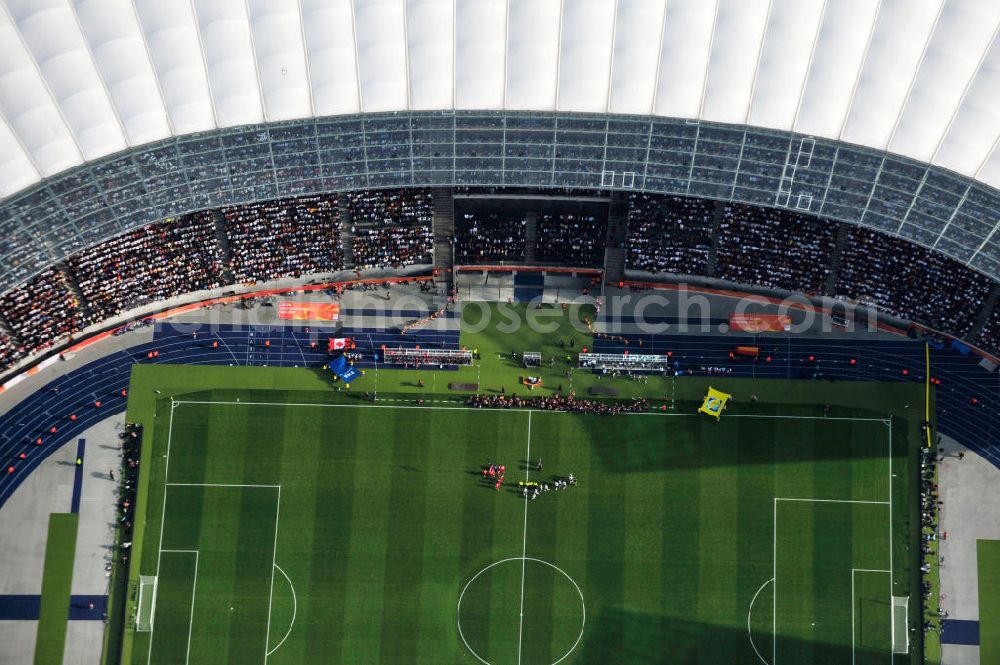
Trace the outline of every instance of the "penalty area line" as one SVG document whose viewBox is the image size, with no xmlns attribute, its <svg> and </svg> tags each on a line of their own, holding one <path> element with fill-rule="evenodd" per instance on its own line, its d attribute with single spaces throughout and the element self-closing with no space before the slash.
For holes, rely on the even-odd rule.
<svg viewBox="0 0 1000 665">
<path fill-rule="evenodd" d="M 771 579 L 764 582 L 754 595 L 751 601 L 748 609 L 747 628 L 749 641 L 755 653 L 764 665 L 770 665 L 759 652 L 754 642 L 751 627 L 751 619 L 753 606 L 759 595 L 767 585 L 774 582 L 774 578 Z"/>
<path fill-rule="evenodd" d="M 275 516 L 274 538 L 272 554 L 272 561 L 268 611 L 268 618 L 265 639 L 265 654 L 264 658 L 265 664 L 272 651 L 268 651 L 273 603 L 274 577 L 274 571 L 276 567 L 276 550 L 277 546 L 280 511 L 281 485 L 277 485 L 277 496 Z"/>
<path fill-rule="evenodd" d="M 297 595 L 295 591 L 294 586 L 286 572 L 279 566 L 275 562 L 274 566 L 285 578 L 288 583 L 292 594 L 293 606 L 292 618 L 288 629 L 285 634 L 275 647 L 268 651 L 266 655 L 269 656 L 279 649 L 287 639 L 291 633 L 297 616 Z"/>
<path fill-rule="evenodd" d="M 233 488 L 280 488 L 280 485 L 272 484 L 238 484 L 216 483 L 166 483 L 167 486 L 192 487 L 210 487 Z"/>
<path fill-rule="evenodd" d="M 827 503 L 867 504 L 880 505 L 889 505 L 890 501 L 856 500 L 834 499 L 818 499 L 806 498 L 784 497 L 775 497 L 774 501 L 808 502 Z"/>
</svg>

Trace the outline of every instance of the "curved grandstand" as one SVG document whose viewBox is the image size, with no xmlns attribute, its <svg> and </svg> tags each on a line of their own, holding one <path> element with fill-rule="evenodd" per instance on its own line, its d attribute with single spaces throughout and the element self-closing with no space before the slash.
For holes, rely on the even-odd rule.
<svg viewBox="0 0 1000 665">
<path fill-rule="evenodd" d="M 989 519 L 941 513 L 941 496 L 960 505 L 993 495 L 1000 462 L 1000 85 L 1000 5 L 990 0 L 718 0 L 304 0 L 296 1 L 0 0 L 0 382 L 0 526 L 31 531 L 32 574 L 20 575 L 24 553 L 1 548 L 0 638 L 41 662 L 61 663 L 64 648 L 106 665 L 208 662 L 222 652 L 239 665 L 309 662 L 697 663 L 956 662 L 982 620 L 982 663 L 1000 654 L 1000 636 L 966 580 L 939 568 L 944 556 L 974 566 L 975 539 L 999 538 Z M 69 486 L 91 584 L 59 582 L 59 561 L 33 524 L 61 494 Z M 5 619 L 38 619 L 37 637 L 5 632 Z M 967 452 L 980 466 L 975 477 L 951 469 Z M 101 617 L 109 627 L 85 636 L 71 627 Z"/>
<path fill-rule="evenodd" d="M 437 187 L 358 191 L 292 198 L 200 211 L 144 226 L 82 250 L 3 294 L 1 316 L 3 370 L 53 346 L 65 346 L 74 335 L 107 327 L 125 315 L 155 310 L 157 302 L 187 296 L 196 299 L 221 288 L 287 279 L 306 280 L 328 278 L 340 272 L 434 267 L 442 271 L 478 265 L 599 269 L 612 286 L 621 281 L 696 281 L 726 288 L 835 298 L 853 313 L 857 305 L 868 307 L 904 326 L 914 323 L 995 353 L 996 349 L 995 282 L 967 266 L 901 238 L 796 211 L 683 196 L 581 189 L 565 191 L 470 187 L 457 189 Z"/>
</svg>

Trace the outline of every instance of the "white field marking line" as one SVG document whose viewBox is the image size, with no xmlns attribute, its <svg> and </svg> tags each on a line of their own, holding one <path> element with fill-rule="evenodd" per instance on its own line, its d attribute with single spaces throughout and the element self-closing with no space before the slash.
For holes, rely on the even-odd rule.
<svg viewBox="0 0 1000 665">
<path fill-rule="evenodd" d="M 221 335 L 216 334 L 216 335 L 225 347 L 237 366 L 239 365 L 239 361 L 229 345 Z"/>
<path fill-rule="evenodd" d="M 308 365 L 307 364 L 302 347 L 297 341 L 294 337 L 294 333 L 292 337 L 292 342 L 299 353 L 301 359 L 304 366 Z"/>
<path fill-rule="evenodd" d="M 158 546 L 157 561 L 150 618 L 150 636 L 147 654 L 147 665 L 151 664 L 152 645 L 155 632 L 155 611 L 161 560 L 167 493 L 169 474 L 169 462 L 171 446 L 173 417 L 177 403 L 172 399 L 168 427 L 167 451 L 165 457 L 164 482 L 162 497 L 161 522 Z"/>
<path fill-rule="evenodd" d="M 193 627 L 193 621 L 197 584 L 200 553 L 195 550 L 195 565 L 194 578 L 192 588 L 191 606 L 189 620 L 189 628 L 185 661 L 185 665 L 189 663 L 191 644 L 191 638 Z"/>
<path fill-rule="evenodd" d="M 168 486 L 185 487 L 210 487 L 233 488 L 280 488 L 280 485 L 272 484 L 238 484 L 216 483 L 167 483 Z"/>
<path fill-rule="evenodd" d="M 893 530 L 893 511 L 892 502 L 893 496 L 892 437 L 892 429 L 890 420 L 888 428 L 888 472 L 889 494 L 889 562 L 890 606 L 891 610 L 890 625 L 890 665 L 894 664 L 895 646 L 893 641 L 895 633 L 892 614 L 893 612 L 892 597 L 894 589 L 893 570 L 893 549 L 894 545 Z"/>
<path fill-rule="evenodd" d="M 783 419 L 823 420 L 832 421 L 873 422 L 885 422 L 885 419 L 881 418 L 840 417 L 820 416 L 801 416 L 797 415 L 763 414 L 723 414 L 726 419 L 737 418 Z M 653 415 L 651 414 L 637 414 L 640 415 Z M 699 415 L 697 414 L 684 414 L 687 415 Z"/>
<path fill-rule="evenodd" d="M 269 596 L 268 620 L 267 624 L 265 640 L 265 656 L 264 658 L 265 664 L 271 652 L 268 649 L 271 621 L 271 615 L 273 603 L 274 571 L 276 564 L 276 553 L 278 534 L 280 508 L 281 486 L 277 485 L 277 498 L 275 516 L 275 529 L 272 556 L 271 578 Z"/>
<path fill-rule="evenodd" d="M 751 646 L 758 657 L 764 665 L 770 665 L 762 656 L 756 647 L 752 636 L 751 625 L 751 621 L 752 609 L 755 602 L 761 591 L 770 583 L 774 582 L 774 578 L 764 582 L 754 595 L 749 607 L 747 624 L 748 636 Z"/>
<path fill-rule="evenodd" d="M 864 504 L 871 505 L 885 505 L 889 507 L 890 525 L 892 508 L 891 501 L 875 501 L 851 500 L 795 498 L 783 497 L 775 497 L 773 503 L 774 507 L 773 528 L 773 574 L 772 581 L 775 583 L 773 601 L 772 627 L 773 645 L 772 664 L 776 659 L 776 601 L 777 597 L 776 582 L 776 549 L 777 506 L 779 501 L 828 503 Z M 853 623 L 853 576 L 855 570 L 867 572 L 887 572 L 890 576 L 890 585 L 892 577 L 892 570 L 887 571 L 871 569 L 852 569 L 852 621 Z M 853 637 L 854 627 L 852 622 L 852 657 L 853 659 Z M 890 538 L 890 560 L 892 543 Z M 891 456 L 890 458 L 890 472 L 891 470 Z"/>
<path fill-rule="evenodd" d="M 151 662 L 153 635 L 155 631 L 155 606 L 162 552 L 175 551 L 162 549 L 163 534 L 165 523 L 166 495 L 168 487 L 173 486 L 233 487 L 245 487 L 278 488 L 278 502 L 276 510 L 275 541 L 272 562 L 272 569 L 271 590 L 273 594 L 273 573 L 274 557 L 276 553 L 278 508 L 280 508 L 280 485 L 250 485 L 228 484 L 182 483 L 172 483 L 164 482 L 163 501 L 161 516 L 161 524 L 158 548 L 157 567 L 156 577 L 154 581 L 154 589 L 151 613 L 151 625 L 149 645 L 147 653 L 147 665 Z M 171 449 L 173 417 L 174 411 L 178 405 L 189 402 L 171 400 L 171 413 L 169 419 L 167 449 L 164 477 L 165 481 L 168 477 L 170 453 Z M 189 628 L 189 643 L 188 648 L 190 648 L 190 625 Z M 193 620 L 193 599 L 192 601 L 192 622 Z M 270 619 L 270 606 L 268 618 Z M 265 651 L 267 646 L 265 642 Z"/>
<path fill-rule="evenodd" d="M 200 554 L 199 550 L 173 549 L 160 550 L 160 553 L 191 553 L 195 554 L 195 569 L 192 590 L 191 607 L 189 621 L 189 626 L 187 647 L 185 663 L 189 662 L 190 653 L 191 637 L 193 626 L 194 607 L 195 601 Z"/>
<path fill-rule="evenodd" d="M 856 664 L 856 608 L 855 585 L 855 574 L 859 572 L 866 573 L 878 573 L 889 574 L 891 579 L 891 570 L 873 569 L 865 569 L 851 568 L 851 592 L 852 614 L 852 665 Z M 890 606 L 892 609 L 891 590 L 890 590 Z M 892 632 L 892 619 L 890 622 L 890 629 Z"/>
<path fill-rule="evenodd" d="M 297 614 L 297 597 L 294 586 L 286 572 L 279 566 L 275 562 L 274 566 L 285 578 L 288 583 L 291 590 L 293 602 L 293 612 L 290 625 L 286 633 L 276 646 L 266 654 L 268 656 L 281 647 L 291 633 Z"/>
<path fill-rule="evenodd" d="M 528 503 L 529 499 L 526 495 L 524 498 L 524 517 L 522 547 L 522 565 L 519 626 L 518 665 L 520 665 L 521 660 L 523 628 L 524 586 L 525 581 L 526 551 L 526 537 L 527 523 Z M 527 434 L 526 471 L 525 482 L 529 481 L 531 460 L 530 451 L 531 425 L 531 410 L 528 411 Z"/>
<path fill-rule="evenodd" d="M 582 619 L 580 632 L 574 644 L 557 660 L 550 665 L 557 665 L 568 657 L 576 648 L 582 639 L 585 630 L 586 620 L 586 610 L 585 599 L 579 586 L 571 576 L 559 567 L 547 561 L 531 557 L 510 557 L 490 564 L 478 572 L 468 581 L 460 594 L 456 609 L 457 627 L 460 637 L 468 651 L 478 660 L 485 665 L 492 665 L 476 653 L 467 642 L 461 627 L 460 616 L 461 604 L 467 590 L 476 579 L 484 573 L 494 567 L 508 562 L 527 559 L 548 566 L 561 574 L 571 582 L 576 590 L 581 600 Z"/>
<path fill-rule="evenodd" d="M 149 625 L 150 625 L 150 641 L 152 641 L 153 623 L 153 619 L 155 612 L 155 608 L 156 594 L 158 587 L 158 575 L 153 577 L 153 584 Z"/>
<path fill-rule="evenodd" d="M 336 408 L 405 409 L 479 411 L 490 412 L 498 411 L 521 412 L 536 412 L 548 414 L 569 414 L 573 412 L 512 408 L 480 408 L 464 406 L 450 407 L 395 405 L 361 404 L 299 403 L 231 401 L 212 401 L 178 400 L 175 404 L 231 405 Z M 783 415 L 731 414 L 725 418 L 795 419 L 808 420 L 831 420 L 857 422 L 885 422 L 880 418 L 861 418 Z M 692 417 L 699 417 L 700 413 L 674 412 L 655 412 L 629 413 L 618 414 L 624 416 Z"/>
<path fill-rule="evenodd" d="M 775 497 L 774 501 L 806 502 L 827 503 L 838 503 L 861 504 L 891 505 L 889 501 L 855 500 L 829 499 L 798 498 L 788 497 Z"/>
</svg>

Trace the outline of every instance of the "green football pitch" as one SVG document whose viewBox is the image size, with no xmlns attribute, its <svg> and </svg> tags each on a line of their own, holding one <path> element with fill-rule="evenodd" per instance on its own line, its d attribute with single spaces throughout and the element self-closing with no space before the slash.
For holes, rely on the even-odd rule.
<svg viewBox="0 0 1000 665">
<path fill-rule="evenodd" d="M 369 403 L 309 391 L 217 389 L 160 399 L 144 459 L 149 459 L 139 572 L 153 580 L 131 596 L 131 613 L 150 624 L 129 636 L 132 665 L 200 664 L 383 663 L 526 665 L 613 663 L 818 665 L 822 663 L 883 664 L 910 662 L 907 623 L 915 617 L 907 548 L 911 422 L 860 410 L 835 409 L 832 418 L 810 404 L 753 404 L 716 420 L 694 414 L 695 403 L 680 402 L 667 413 L 607 417 L 525 410 L 478 410 L 456 405 L 412 406 L 412 400 Z M 527 501 L 516 488 L 517 481 L 545 481 L 574 473 L 578 484 Z M 481 477 L 486 462 L 507 466 L 501 491 Z"/>
</svg>

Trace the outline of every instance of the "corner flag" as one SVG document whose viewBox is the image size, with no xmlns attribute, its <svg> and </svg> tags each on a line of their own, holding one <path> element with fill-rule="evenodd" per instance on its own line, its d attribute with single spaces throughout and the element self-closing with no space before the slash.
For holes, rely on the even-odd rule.
<svg viewBox="0 0 1000 665">
<path fill-rule="evenodd" d="M 704 399 L 702 406 L 697 411 L 714 417 L 718 420 L 721 416 L 731 395 L 717 390 L 709 386 L 708 392 Z"/>
</svg>

